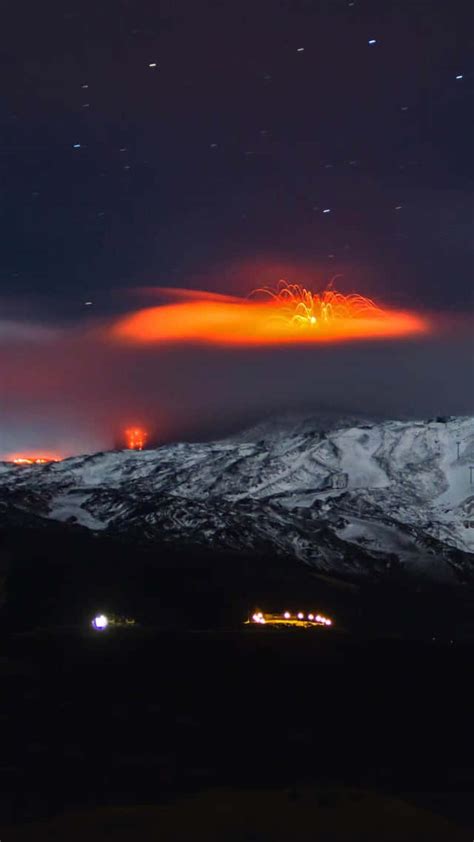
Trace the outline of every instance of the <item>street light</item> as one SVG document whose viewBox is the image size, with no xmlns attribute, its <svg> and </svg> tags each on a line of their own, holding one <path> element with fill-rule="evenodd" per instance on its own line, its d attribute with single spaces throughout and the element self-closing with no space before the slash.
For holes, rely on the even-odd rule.
<svg viewBox="0 0 474 842">
<path fill-rule="evenodd" d="M 109 623 L 108 618 L 102 614 L 95 617 L 92 621 L 92 625 L 95 630 L 100 631 L 105 630 Z"/>
</svg>

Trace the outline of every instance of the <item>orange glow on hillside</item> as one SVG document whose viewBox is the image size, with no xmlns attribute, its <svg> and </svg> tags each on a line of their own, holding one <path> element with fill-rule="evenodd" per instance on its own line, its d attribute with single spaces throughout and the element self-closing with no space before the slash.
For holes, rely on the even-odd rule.
<svg viewBox="0 0 474 842">
<path fill-rule="evenodd" d="M 138 344 L 157 343 L 202 342 L 223 345 L 237 345 L 241 346 L 333 342 L 398 338 L 429 332 L 428 320 L 414 313 L 386 309 L 359 295 L 344 295 L 329 288 L 320 294 L 311 292 L 299 285 L 281 282 L 276 290 L 267 289 L 257 290 L 251 298 L 245 299 L 202 294 L 199 298 L 194 293 L 186 300 L 140 310 L 117 321 L 110 332 L 115 339 Z"/>
<path fill-rule="evenodd" d="M 41 465 L 61 461 L 59 457 L 50 455 L 22 454 L 15 454 L 6 457 L 5 461 L 24 466 Z"/>
<path fill-rule="evenodd" d="M 132 427 L 125 430 L 125 436 L 126 444 L 128 449 L 142 451 L 146 445 L 148 437 L 146 430 L 139 427 Z"/>
</svg>

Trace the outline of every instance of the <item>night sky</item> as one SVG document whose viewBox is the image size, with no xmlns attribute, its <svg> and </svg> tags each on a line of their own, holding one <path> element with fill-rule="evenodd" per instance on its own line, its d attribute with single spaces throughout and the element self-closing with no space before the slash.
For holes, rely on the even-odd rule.
<svg viewBox="0 0 474 842">
<path fill-rule="evenodd" d="M 3 12 L 1 37 L 0 140 L 2 245 L 0 259 L 0 454 L 40 447 L 66 453 L 111 446 L 123 423 L 146 423 L 159 441 L 221 434 L 273 412 L 302 411 L 405 415 L 472 412 L 472 344 L 467 320 L 473 311 L 473 6 L 465 0 L 242 0 L 194 0 L 30 3 L 19 0 Z M 156 303 L 149 288 L 165 286 L 246 295 L 256 286 L 284 279 L 322 289 L 334 275 L 342 292 L 357 292 L 396 307 L 435 314 L 440 326 L 430 339 L 327 348 L 223 349 L 189 346 L 146 349 L 111 349 L 95 338 L 97 326 L 139 306 Z"/>
</svg>

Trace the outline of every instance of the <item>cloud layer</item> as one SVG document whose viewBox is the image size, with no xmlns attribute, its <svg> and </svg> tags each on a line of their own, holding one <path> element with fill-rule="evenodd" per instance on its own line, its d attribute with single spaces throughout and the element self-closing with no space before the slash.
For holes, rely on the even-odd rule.
<svg viewBox="0 0 474 842">
<path fill-rule="evenodd" d="M 124 428 L 136 424 L 147 426 L 153 442 L 220 436 L 270 414 L 292 410 L 312 412 L 356 413 L 381 416 L 429 416 L 439 414 L 468 414 L 474 410 L 470 386 L 472 371 L 472 345 L 470 325 L 459 320 L 399 339 L 389 335 L 375 341 L 345 337 L 345 342 L 271 341 L 208 342 L 206 337 L 211 314 L 228 317 L 228 308 L 247 324 L 247 308 L 261 316 L 260 304 L 237 303 L 229 296 L 207 296 L 205 318 L 199 323 L 202 296 L 186 294 L 186 300 L 145 311 L 155 331 L 157 308 L 159 329 L 167 324 L 167 338 L 144 342 L 132 335 L 125 338 L 122 333 L 124 325 L 142 324 L 143 313 L 133 313 L 106 323 L 91 320 L 86 330 L 81 326 L 50 330 L 41 325 L 3 322 L 0 332 L 0 456 L 42 451 L 62 455 L 115 447 Z"/>
</svg>

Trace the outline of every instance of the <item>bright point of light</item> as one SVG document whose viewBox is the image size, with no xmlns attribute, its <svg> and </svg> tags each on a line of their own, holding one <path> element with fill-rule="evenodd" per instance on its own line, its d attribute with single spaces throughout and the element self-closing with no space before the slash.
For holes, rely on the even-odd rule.
<svg viewBox="0 0 474 842">
<path fill-rule="evenodd" d="M 370 39 L 368 42 L 369 45 L 375 45 L 377 43 L 376 39 Z"/>
<path fill-rule="evenodd" d="M 456 80 L 462 80 L 463 78 L 463 74 L 460 74 L 456 75 Z"/>
<path fill-rule="evenodd" d="M 313 619 L 314 621 L 314 616 L 313 614 L 309 614 L 308 617 L 308 619 L 312 621 Z"/>
<path fill-rule="evenodd" d="M 75 143 L 74 145 L 73 143 L 73 148 L 76 149 L 77 149 L 81 148 L 81 144 L 79 143 Z"/>
<path fill-rule="evenodd" d="M 304 619 L 304 614 L 301 612 L 297 614 L 299 620 Z"/>
<path fill-rule="evenodd" d="M 291 618 L 291 614 L 289 612 L 285 612 L 284 614 L 284 618 L 286 619 L 290 619 Z"/>
<path fill-rule="evenodd" d="M 148 64 L 149 68 L 155 68 L 157 67 L 157 63 L 153 62 Z"/>
<path fill-rule="evenodd" d="M 315 316 L 312 316 L 310 319 L 310 323 L 313 324 L 317 323 L 315 322 L 317 321 Z"/>
<path fill-rule="evenodd" d="M 303 47 L 299 47 L 298 49 L 297 47 L 297 52 L 303 52 L 305 48 Z"/>
<path fill-rule="evenodd" d="M 102 614 L 103 615 L 97 615 L 92 622 L 93 627 L 97 630 L 101 630 L 105 629 L 108 625 L 108 620 L 106 616 Z"/>
<path fill-rule="evenodd" d="M 332 210 L 328 208 L 324 208 L 326 209 L 323 209 L 323 213 L 326 214 L 330 213 L 331 211 Z"/>
<path fill-rule="evenodd" d="M 332 621 L 329 619 L 327 619 L 326 622 L 327 625 L 332 625 Z"/>
</svg>

